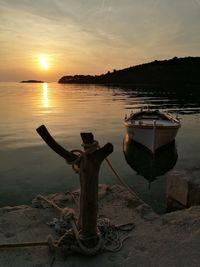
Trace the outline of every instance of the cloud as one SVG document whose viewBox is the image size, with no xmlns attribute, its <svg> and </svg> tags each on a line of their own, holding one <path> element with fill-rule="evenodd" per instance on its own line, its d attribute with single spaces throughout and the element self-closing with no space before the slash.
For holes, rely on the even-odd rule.
<svg viewBox="0 0 200 267">
<path fill-rule="evenodd" d="M 200 7 L 200 0 L 194 0 L 199 7 Z"/>
<path fill-rule="evenodd" d="M 0 51 L 1 60 L 0 64 L 3 69 L 5 62 L 9 62 L 14 58 L 19 65 L 32 60 L 31 57 L 39 52 L 51 54 L 63 69 L 65 65 L 74 71 L 77 67 L 77 72 L 84 69 L 94 71 L 103 72 L 108 69 L 124 67 L 156 59 L 177 56 L 199 55 L 198 49 L 200 42 L 200 27 L 199 0 L 190 1 L 186 0 L 113 0 L 11 0 L 0 0 L 0 14 L 1 18 L 0 29 L 0 40 L 1 44 Z M 90 66 L 95 62 L 95 67 Z"/>
<path fill-rule="evenodd" d="M 57 20 L 63 17 L 69 17 L 71 16 L 70 9 L 63 9 L 63 5 L 59 4 L 63 1 L 56 1 L 50 0 L 52 1 L 44 0 L 34 0 L 36 1 L 28 0 L 18 0 L 20 1 L 12 0 L 8 0 L 10 1 L 4 0 L 0 0 L 0 6 L 5 7 L 9 9 L 18 11 L 20 14 L 20 12 L 24 12 L 37 16 L 51 20 Z"/>
</svg>

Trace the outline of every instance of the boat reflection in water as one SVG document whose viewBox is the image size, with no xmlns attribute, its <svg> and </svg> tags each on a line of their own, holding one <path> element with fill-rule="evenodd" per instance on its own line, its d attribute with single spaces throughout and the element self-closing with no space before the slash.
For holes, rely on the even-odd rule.
<svg viewBox="0 0 200 267">
<path fill-rule="evenodd" d="M 124 140 L 123 150 L 127 162 L 133 170 L 134 169 L 137 173 L 137 174 L 141 175 L 149 181 L 149 188 L 152 181 L 154 181 L 158 177 L 164 174 L 170 170 L 175 166 L 178 156 L 175 141 L 160 148 L 153 154 L 148 151 L 145 147 L 138 143 L 137 143 L 126 134 Z"/>
</svg>

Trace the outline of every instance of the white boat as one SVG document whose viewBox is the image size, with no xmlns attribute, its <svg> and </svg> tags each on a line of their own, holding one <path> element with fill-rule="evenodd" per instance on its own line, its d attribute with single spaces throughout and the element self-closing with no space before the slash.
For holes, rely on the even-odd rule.
<svg viewBox="0 0 200 267">
<path fill-rule="evenodd" d="M 152 110 L 142 110 L 139 112 L 131 113 L 129 117 L 125 116 L 125 125 L 127 129 L 127 132 L 130 138 L 146 147 L 153 153 L 155 153 L 156 149 L 173 141 L 174 140 L 181 125 L 179 118 L 175 117 L 168 113 L 164 113 L 157 110 L 152 111 Z"/>
</svg>

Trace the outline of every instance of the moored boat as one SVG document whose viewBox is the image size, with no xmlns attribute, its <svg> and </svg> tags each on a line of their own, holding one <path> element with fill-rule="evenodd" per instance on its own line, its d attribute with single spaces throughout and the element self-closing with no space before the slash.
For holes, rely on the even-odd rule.
<svg viewBox="0 0 200 267">
<path fill-rule="evenodd" d="M 166 145 L 174 140 L 181 125 L 180 119 L 171 115 L 172 114 L 162 112 L 158 110 L 142 110 L 135 113 L 131 113 L 129 117 L 125 116 L 125 120 L 124 122 L 127 129 L 127 132 L 130 138 L 146 147 L 153 153 L 160 147 Z"/>
</svg>

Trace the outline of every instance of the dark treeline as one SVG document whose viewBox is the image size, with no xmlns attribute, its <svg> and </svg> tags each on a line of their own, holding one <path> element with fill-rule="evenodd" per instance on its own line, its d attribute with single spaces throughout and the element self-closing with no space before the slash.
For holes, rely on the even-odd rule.
<svg viewBox="0 0 200 267">
<path fill-rule="evenodd" d="M 25 81 L 21 81 L 21 83 L 44 83 L 44 81 L 36 80 L 23 80 Z"/>
<path fill-rule="evenodd" d="M 134 89 L 164 89 L 168 90 L 181 89 L 192 89 L 196 91 L 200 88 L 200 57 L 190 57 L 180 58 L 174 57 L 173 59 L 165 60 L 160 61 L 156 60 L 152 62 L 139 65 L 119 70 L 108 71 L 106 74 L 96 75 L 95 76 L 89 75 L 84 75 L 64 76 L 57 82 L 62 83 L 101 84 L 113 85 L 130 86 Z"/>
</svg>

